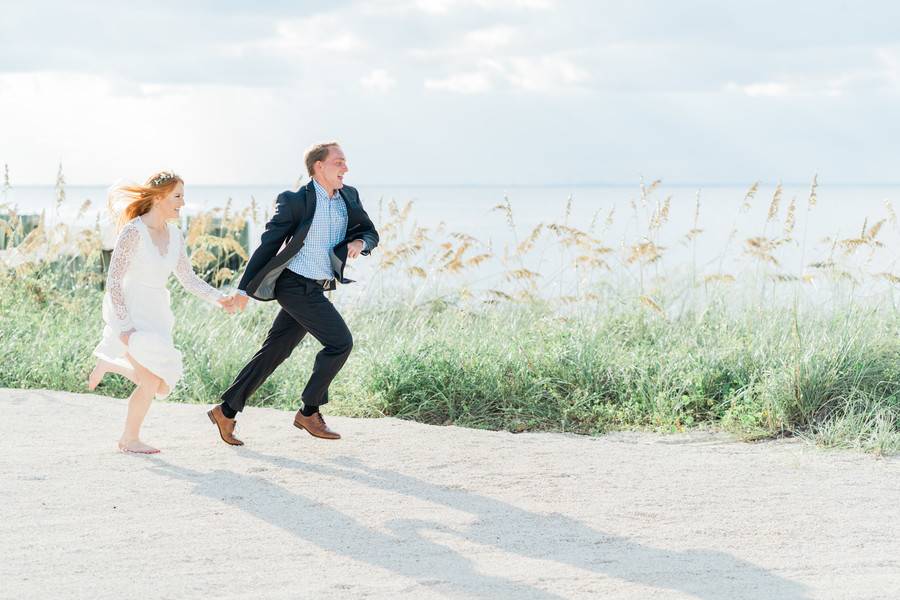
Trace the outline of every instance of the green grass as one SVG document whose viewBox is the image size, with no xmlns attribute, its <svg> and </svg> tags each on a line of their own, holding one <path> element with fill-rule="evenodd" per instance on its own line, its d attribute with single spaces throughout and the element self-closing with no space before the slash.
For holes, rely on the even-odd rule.
<svg viewBox="0 0 900 600">
<path fill-rule="evenodd" d="M 412 203 L 370 206 L 381 233 L 373 277 L 366 283 L 379 303 L 341 308 L 355 337 L 355 350 L 331 389 L 330 412 L 358 416 L 391 415 L 425 422 L 517 431 L 544 430 L 593 434 L 630 427 L 672 432 L 694 427 L 724 428 L 748 440 L 797 434 L 824 446 L 854 448 L 882 455 L 900 452 L 900 327 L 895 248 L 900 225 L 889 201 L 884 216 L 859 214 L 861 225 L 850 237 L 807 241 L 807 226 L 818 201 L 816 177 L 804 205 L 793 198 L 783 211 L 780 184 L 765 208 L 756 182 L 734 203 L 714 207 L 716 212 L 733 211 L 733 232 L 717 256 L 699 255 L 697 241 L 704 233 L 698 192 L 689 231 L 676 231 L 669 223 L 670 211 L 686 210 L 655 193 L 661 182 L 641 183 L 638 195 L 618 217 L 613 207 L 596 214 L 584 230 L 571 226 L 571 197 L 560 220 L 540 222 L 528 232 L 520 230 L 508 197 L 493 208 L 506 221 L 513 244 L 499 248 L 461 232 L 421 226 L 411 216 Z M 46 224 L 44 217 L 22 216 L 0 203 L 0 250 L 13 248 L 25 262 L 0 272 L 0 386 L 82 391 L 101 332 L 100 305 L 103 276 L 100 230 Z M 185 376 L 170 397 L 172 401 L 213 403 L 261 343 L 278 307 L 271 302 L 230 318 L 175 288 L 176 344 L 184 355 Z M 257 203 L 235 212 L 230 203 L 194 218 L 186 227 L 187 247 L 196 271 L 217 285 L 232 282 L 244 266 L 248 220 L 261 224 Z M 319 344 L 307 339 L 252 398 L 252 405 L 296 408 Z M 119 397 L 131 393 L 131 384 L 111 375 L 98 391 Z M 691 250 L 690 263 L 668 262 L 667 254 L 679 245 Z M 617 220 L 628 219 L 627 237 L 613 242 L 610 229 Z M 64 197 L 60 171 L 57 210 Z"/>
<path fill-rule="evenodd" d="M 689 313 L 667 320 L 649 309 L 585 301 L 564 313 L 541 303 L 503 303 L 465 310 L 443 302 L 410 307 L 402 302 L 375 308 L 347 308 L 344 312 L 355 338 L 354 352 L 332 387 L 330 413 L 357 416 L 391 415 L 423 422 L 515 431 L 540 430 L 596 434 L 615 429 L 642 428 L 671 432 L 697 426 L 721 427 L 749 439 L 799 434 L 825 446 L 854 448 L 880 454 L 900 452 L 900 322 L 896 308 L 839 308 L 807 314 L 771 309 L 749 308 L 730 312 L 713 303 L 703 313 Z M 48 388 L 81 392 L 101 331 L 100 292 L 89 285 L 54 286 L 37 273 L 0 275 L 0 387 Z M 176 344 L 185 356 L 185 375 L 171 397 L 172 401 L 213 403 L 259 346 L 274 316 L 274 302 L 256 306 L 241 315 L 226 316 L 175 288 Z M 307 339 L 251 399 L 251 405 L 296 408 L 319 344 Z M 130 393 L 131 385 L 116 376 L 108 376 L 97 392 L 120 397 Z"/>
</svg>

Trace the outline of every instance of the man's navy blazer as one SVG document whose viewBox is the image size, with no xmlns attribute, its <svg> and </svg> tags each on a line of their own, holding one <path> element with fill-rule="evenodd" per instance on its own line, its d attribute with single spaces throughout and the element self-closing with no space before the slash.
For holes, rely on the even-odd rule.
<svg viewBox="0 0 900 600">
<path fill-rule="evenodd" d="M 275 299 L 275 282 L 291 260 L 302 247 L 312 222 L 316 207 L 316 195 L 314 186 L 311 182 L 296 192 L 284 191 L 277 197 L 274 214 L 266 225 L 259 245 L 250 257 L 238 287 L 256 300 L 267 301 Z M 341 283 L 353 282 L 342 277 L 347 258 L 347 245 L 354 240 L 363 240 L 365 244 L 362 254 L 367 255 L 378 245 L 379 237 L 374 225 L 361 204 L 357 190 L 347 185 L 338 190 L 347 208 L 348 221 L 346 237 L 331 250 L 331 259 L 335 280 Z"/>
</svg>

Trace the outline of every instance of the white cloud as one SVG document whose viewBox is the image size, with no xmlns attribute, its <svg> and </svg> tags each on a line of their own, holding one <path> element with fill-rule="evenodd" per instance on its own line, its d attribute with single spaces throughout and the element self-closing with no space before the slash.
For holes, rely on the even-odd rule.
<svg viewBox="0 0 900 600">
<path fill-rule="evenodd" d="M 429 90 L 438 91 L 446 91 L 464 94 L 478 94 L 487 92 L 491 90 L 493 86 L 491 79 L 485 72 L 471 72 L 469 73 L 458 73 L 442 79 L 426 79 L 424 83 L 424 87 Z"/>
<path fill-rule="evenodd" d="M 510 84 L 514 87 L 529 91 L 542 92 L 549 92 L 560 91 L 587 82 L 589 78 L 589 73 L 566 58 L 549 56 L 536 58 L 513 58 L 509 60 L 506 77 Z"/>
<path fill-rule="evenodd" d="M 426 82 L 426 88 L 461 93 L 481 93 L 494 89 L 510 88 L 539 93 L 554 93 L 580 86 L 590 79 L 589 71 L 576 63 L 562 52 L 544 51 L 545 42 L 535 35 L 526 35 L 519 27 L 506 24 L 497 24 L 493 26 L 467 31 L 464 35 L 440 46 L 414 49 L 409 53 L 412 58 L 429 65 L 428 69 L 453 73 L 445 78 L 429 78 Z"/>
<path fill-rule="evenodd" d="M 841 96 L 844 92 L 841 80 L 819 81 L 804 81 L 785 79 L 786 80 L 758 82 L 742 85 L 731 82 L 725 86 L 726 91 L 733 92 L 738 92 L 750 97 L 761 97 L 780 98 L 804 96 Z"/>
<path fill-rule="evenodd" d="M 509 25 L 501 24 L 492 27 L 467 31 L 461 36 L 455 36 L 445 44 L 414 48 L 407 52 L 408 56 L 417 61 L 433 64 L 442 64 L 450 66 L 454 63 L 472 63 L 483 60 L 488 56 L 496 57 L 512 52 L 516 43 L 523 37 L 519 29 Z"/>
<path fill-rule="evenodd" d="M 469 51 L 490 51 L 509 46 L 515 39 L 518 33 L 517 29 L 508 25 L 499 25 L 493 27 L 471 31 L 465 34 L 463 38 L 463 44 Z"/>
<path fill-rule="evenodd" d="M 499 59 L 482 59 L 474 62 L 475 70 L 456 73 L 441 79 L 425 79 L 425 89 L 468 94 L 485 93 L 505 84 L 509 88 L 544 94 L 552 94 L 561 93 L 578 88 L 590 80 L 590 75 L 587 71 L 565 58 L 556 56 L 532 57 L 519 56 Z"/>
<path fill-rule="evenodd" d="M 895 91 L 900 91 L 900 49 L 896 48 L 879 48 L 876 52 L 876 56 L 880 64 L 885 80 L 890 83 Z"/>
<path fill-rule="evenodd" d="M 415 0 L 408 4 L 411 4 L 411 8 L 417 9 L 427 13 L 440 14 L 445 14 L 458 3 L 453 0 Z"/>
<path fill-rule="evenodd" d="M 255 47 L 278 53 L 304 57 L 334 52 L 344 54 L 353 54 L 366 48 L 366 43 L 359 36 L 348 29 L 346 24 L 333 14 L 322 14 L 298 19 L 281 20 L 275 25 L 276 39 L 264 40 L 249 44 L 251 48 Z"/>
<path fill-rule="evenodd" d="M 775 97 L 784 96 L 791 92 L 791 88 L 787 84 L 779 82 L 762 82 L 745 85 L 740 85 L 730 81 L 726 86 L 726 91 L 736 91 L 752 97 Z"/>
<path fill-rule="evenodd" d="M 863 67 L 835 73 L 811 74 L 803 74 L 791 76 L 782 76 L 774 80 L 745 83 L 729 82 L 722 88 L 727 92 L 737 92 L 752 97 L 792 97 L 857 95 L 876 90 L 897 90 L 899 81 L 897 71 L 890 68 L 890 63 L 885 54 L 879 53 L 882 63 L 880 67 Z M 900 66 L 899 60 L 896 66 Z"/>
<path fill-rule="evenodd" d="M 209 181 L 273 181 L 292 170 L 307 141 L 337 137 L 361 144 L 391 136 L 442 136 L 464 148 L 475 135 L 502 147 L 511 157 L 502 171 L 472 166 L 472 179 L 517 177 L 529 158 L 519 134 L 523 120 L 529 121 L 528 139 L 551 145 L 564 134 L 586 158 L 556 164 L 581 179 L 597 178 L 598 139 L 616 141 L 650 132 L 660 144 L 632 153 L 626 143 L 606 157 L 611 180 L 625 173 L 664 171 L 680 156 L 674 172 L 686 178 L 751 171 L 749 177 L 769 175 L 756 169 L 795 168 L 802 179 L 810 168 L 833 170 L 831 177 L 887 177 L 894 141 L 883 124 L 900 94 L 900 50 L 895 29 L 900 3 L 877 2 L 867 11 L 849 11 L 844 0 L 823 0 L 815 13 L 777 0 L 712 5 L 701 0 L 621 2 L 522 0 L 355 0 L 308 3 L 191 3 L 190 8 L 164 3 L 152 9 L 88 0 L 86 5 L 107 15 L 101 22 L 83 17 L 92 11 L 60 0 L 11 3 L 0 23 L 0 150 L 20 177 L 37 182 L 61 157 L 76 180 L 101 181 L 136 164 L 156 167 L 159 155 L 191 176 Z M 440 167 L 453 155 L 450 144 L 416 156 L 412 177 L 443 181 Z M 682 134 L 688 121 L 691 129 L 722 140 L 714 152 L 698 146 L 685 153 Z M 374 142 L 354 175 L 383 158 Z M 833 136 L 861 142 L 844 154 L 827 140 Z M 494 115 L 490 131 L 467 117 L 475 113 Z M 151 32 L 163 24 L 172 29 L 164 44 Z M 747 163 L 743 154 L 754 153 L 770 162 Z M 739 130 L 756 141 L 736 145 Z M 751 116 L 734 123 L 735 106 Z"/>
<path fill-rule="evenodd" d="M 555 8 L 556 0 L 371 0 L 361 3 L 361 10 L 368 14 L 406 14 L 412 12 L 419 12 L 434 15 L 445 15 L 451 12 L 463 10 L 469 8 L 476 8 L 487 11 L 514 10 L 547 10 Z"/>
<path fill-rule="evenodd" d="M 396 80 L 388 74 L 386 70 L 382 69 L 374 69 L 367 75 L 361 78 L 360 82 L 363 87 L 378 92 L 385 93 L 396 86 Z"/>
</svg>

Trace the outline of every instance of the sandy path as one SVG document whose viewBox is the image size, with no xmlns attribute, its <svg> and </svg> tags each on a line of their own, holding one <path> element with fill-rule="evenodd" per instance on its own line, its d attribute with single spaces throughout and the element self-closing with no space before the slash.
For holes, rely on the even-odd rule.
<svg viewBox="0 0 900 600">
<path fill-rule="evenodd" d="M 249 408 L 239 421 L 245 448 L 228 448 L 217 439 L 202 406 L 157 403 L 151 410 L 145 437 L 165 450 L 154 458 L 123 455 L 114 450 L 126 403 L 120 399 L 46 391 L 0 390 L 0 422 L 3 428 L 0 468 L 0 598 L 316 598 L 538 598 L 863 599 L 900 598 L 900 460 L 818 450 L 795 440 L 746 445 L 712 433 L 675 436 L 617 434 L 596 438 L 551 434 L 514 434 L 429 426 L 403 421 L 330 418 L 329 423 L 346 437 L 339 442 L 318 441 L 292 427 L 292 413 Z"/>
</svg>

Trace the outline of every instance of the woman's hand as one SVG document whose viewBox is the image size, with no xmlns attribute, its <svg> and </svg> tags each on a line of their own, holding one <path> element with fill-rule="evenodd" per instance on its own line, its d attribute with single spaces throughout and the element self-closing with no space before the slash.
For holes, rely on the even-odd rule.
<svg viewBox="0 0 900 600">
<path fill-rule="evenodd" d="M 235 313 L 239 309 L 236 305 L 234 296 L 224 296 L 217 301 L 220 306 L 229 314 Z"/>
<path fill-rule="evenodd" d="M 234 313 L 243 311 L 247 305 L 248 297 L 247 295 L 236 292 L 230 296 L 226 296 L 219 299 L 218 302 L 225 311 L 229 313 Z"/>
<path fill-rule="evenodd" d="M 119 338 L 123 343 L 124 344 L 128 346 L 131 335 L 137 330 L 133 329 L 130 329 L 130 330 L 120 333 Z"/>
</svg>

